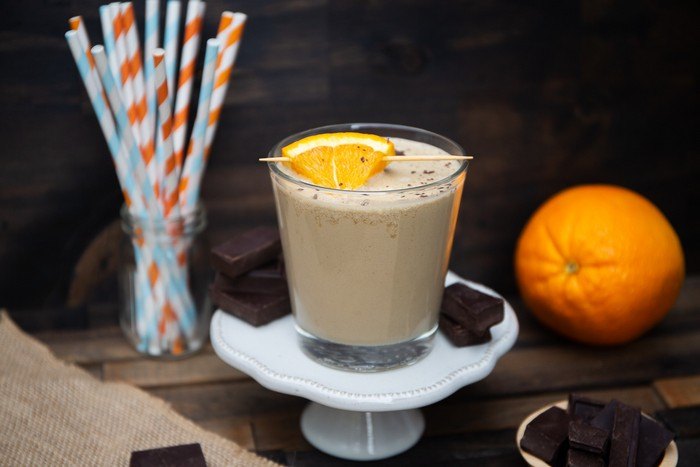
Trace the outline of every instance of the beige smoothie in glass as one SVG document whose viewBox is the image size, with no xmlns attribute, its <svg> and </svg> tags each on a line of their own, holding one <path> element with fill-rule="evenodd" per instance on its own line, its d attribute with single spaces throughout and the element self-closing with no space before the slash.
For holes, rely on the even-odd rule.
<svg viewBox="0 0 700 467">
<path fill-rule="evenodd" d="M 270 166 L 293 311 L 302 349 L 311 357 L 324 364 L 353 371 L 378 371 L 414 363 L 429 352 L 436 331 L 439 311 L 467 165 L 466 161 L 431 161 L 393 162 L 356 190 L 341 190 L 316 186 L 285 164 L 274 163 Z M 325 127 L 288 138 L 274 148 L 270 156 L 278 156 L 281 147 L 311 134 L 349 131 L 374 134 L 389 138 L 393 142 L 397 155 L 460 155 L 464 153 L 457 144 L 438 135 L 414 128 L 379 124 L 359 124 Z"/>
</svg>

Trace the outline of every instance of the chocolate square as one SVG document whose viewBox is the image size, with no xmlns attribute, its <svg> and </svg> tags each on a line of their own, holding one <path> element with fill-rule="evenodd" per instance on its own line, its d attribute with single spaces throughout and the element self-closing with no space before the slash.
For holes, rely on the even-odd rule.
<svg viewBox="0 0 700 467">
<path fill-rule="evenodd" d="M 504 317 L 504 304 L 503 299 L 483 293 L 461 283 L 455 283 L 445 289 L 441 309 L 443 313 L 464 327 L 469 329 L 477 335 L 482 335 L 491 327 L 502 321 Z"/>
<path fill-rule="evenodd" d="M 570 419 L 569 415 L 563 410 L 557 407 L 550 407 L 531 421 L 526 427 L 523 437 L 520 442 L 520 445 L 523 450 L 536 456 L 549 464 L 553 464 L 558 463 L 562 460 L 567 448 L 567 444 L 568 426 Z"/>
<path fill-rule="evenodd" d="M 281 244 L 278 229 L 268 227 L 258 227 L 235 236 L 228 241 L 213 248 L 211 254 L 211 260 L 213 268 L 229 277 L 234 278 L 277 258 L 281 251 Z"/>
<path fill-rule="evenodd" d="M 570 447 L 567 453 L 566 467 L 604 467 L 605 463 L 603 458 L 600 456 L 587 451 L 579 450 Z"/>
<path fill-rule="evenodd" d="M 611 436 L 609 459 L 609 467 L 632 467 L 636 465 L 636 460 L 638 445 L 641 413 L 639 409 L 621 403 L 616 406 L 615 411 L 613 429 Z"/>
<path fill-rule="evenodd" d="M 569 425 L 568 437 L 570 447 L 576 449 L 590 452 L 601 456 L 605 454 L 610 433 L 606 430 L 595 427 L 580 419 L 571 421 Z"/>
<path fill-rule="evenodd" d="M 441 312 L 439 319 L 439 328 L 455 346 L 460 347 L 482 344 L 491 341 L 491 334 L 488 328 L 484 333 L 479 334 L 455 321 L 450 317 Z"/>
<path fill-rule="evenodd" d="M 659 464 L 665 454 L 665 450 L 674 437 L 673 433 L 667 429 L 660 423 L 642 415 L 641 419 L 639 433 L 639 445 L 637 453 L 637 467 L 653 467 Z"/>
<path fill-rule="evenodd" d="M 152 449 L 132 452 L 130 460 L 130 467 L 206 467 L 206 463 L 203 452 L 199 443 L 191 444 Z"/>
<path fill-rule="evenodd" d="M 604 402 L 592 399 L 579 394 L 571 393 L 569 396 L 568 406 L 567 410 L 571 417 L 575 419 L 580 419 L 586 421 L 592 420 L 606 405 Z"/>
<path fill-rule="evenodd" d="M 212 300 L 216 306 L 256 327 L 267 324 L 290 313 L 291 309 L 289 295 L 271 295 L 240 293 L 228 293 L 215 286 L 210 286 L 210 293 Z"/>
<path fill-rule="evenodd" d="M 220 273 L 216 273 L 214 281 L 214 286 L 225 293 L 241 293 L 271 295 L 289 295 L 287 283 L 278 272 L 276 262 L 275 269 L 255 269 L 243 275 L 233 279 Z"/>
</svg>

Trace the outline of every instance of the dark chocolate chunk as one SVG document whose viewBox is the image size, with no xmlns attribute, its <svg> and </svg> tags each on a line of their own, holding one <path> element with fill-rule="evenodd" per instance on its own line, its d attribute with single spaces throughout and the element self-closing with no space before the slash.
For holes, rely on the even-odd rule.
<svg viewBox="0 0 700 467">
<path fill-rule="evenodd" d="M 575 419 L 569 423 L 568 439 L 570 447 L 581 450 L 586 451 L 602 456 L 606 453 L 607 446 L 610 433 L 606 430 L 595 427 L 580 419 Z"/>
<path fill-rule="evenodd" d="M 568 426 L 570 419 L 569 415 L 563 410 L 557 407 L 550 407 L 531 421 L 526 427 L 523 437 L 520 442 L 520 445 L 523 450 L 534 455 L 549 464 L 557 464 L 562 461 L 567 448 L 567 444 Z"/>
<path fill-rule="evenodd" d="M 590 422 L 592 426 L 605 430 L 611 433 L 613 429 L 613 426 L 615 414 L 615 410 L 617 406 L 620 402 L 614 399 L 609 402 L 605 406 Z"/>
<path fill-rule="evenodd" d="M 284 257 L 280 254 L 275 260 L 271 261 L 253 269 L 246 274 L 254 277 L 271 278 L 281 278 L 286 280 L 285 275 Z"/>
<path fill-rule="evenodd" d="M 603 457 L 587 451 L 570 448 L 567 453 L 566 467 L 604 467 L 605 463 Z"/>
<path fill-rule="evenodd" d="M 604 402 L 588 398 L 579 394 L 571 393 L 569 396 L 568 406 L 567 410 L 571 417 L 575 419 L 580 419 L 586 421 L 592 420 L 606 405 Z"/>
<path fill-rule="evenodd" d="M 131 452 L 130 467 L 206 467 L 206 463 L 203 452 L 199 443 L 191 444 L 137 451 Z"/>
<path fill-rule="evenodd" d="M 251 270 L 275 259 L 281 251 L 281 243 L 277 229 L 268 227 L 258 227 L 238 235 L 228 241 L 213 248 L 211 256 L 212 265 L 215 269 L 231 278 L 235 278 Z"/>
<path fill-rule="evenodd" d="M 217 273 L 214 280 L 214 286 L 225 293 L 246 293 L 281 296 L 289 294 L 287 283 L 275 270 L 275 274 L 258 274 L 256 269 L 236 278 L 232 279 L 220 273 Z"/>
<path fill-rule="evenodd" d="M 491 340 L 491 334 L 489 329 L 480 334 L 475 332 L 470 329 L 463 326 L 448 316 L 441 312 L 439 319 L 439 326 L 441 330 L 456 347 L 461 347 L 486 343 Z"/>
<path fill-rule="evenodd" d="M 290 298 L 287 294 L 277 296 L 273 295 L 238 293 L 227 293 L 214 286 L 210 287 L 210 294 L 215 305 L 227 312 L 245 321 L 254 326 L 259 326 L 267 324 L 276 319 L 283 317 L 291 312 Z"/>
<path fill-rule="evenodd" d="M 609 467 L 632 467 L 636 465 L 636 460 L 639 436 L 640 422 L 641 413 L 639 409 L 620 403 L 615 407 L 614 421 L 610 444 L 609 463 Z"/>
<path fill-rule="evenodd" d="M 502 321 L 504 317 L 504 300 L 478 291 L 461 283 L 456 283 L 446 288 L 444 292 L 441 310 L 445 314 L 463 326 L 473 331 L 478 334 L 483 334 L 492 326 Z"/>
<path fill-rule="evenodd" d="M 665 450 L 674 437 L 673 433 L 667 429 L 660 423 L 642 415 L 641 419 L 639 433 L 639 445 L 637 453 L 637 467 L 652 467 L 658 465 L 665 454 Z"/>
</svg>

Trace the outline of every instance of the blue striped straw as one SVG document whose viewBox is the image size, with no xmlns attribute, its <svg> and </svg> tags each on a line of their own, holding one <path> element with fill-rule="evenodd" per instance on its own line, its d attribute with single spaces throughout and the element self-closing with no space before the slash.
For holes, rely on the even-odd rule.
<svg viewBox="0 0 700 467">
<path fill-rule="evenodd" d="M 115 80 L 120 81 L 120 74 L 117 56 L 113 27 L 113 18 L 110 9 L 108 5 L 99 6 L 99 13 L 102 27 L 104 43 L 109 62 L 110 69 Z"/>
<path fill-rule="evenodd" d="M 143 212 L 144 208 L 142 197 L 130 171 L 125 165 L 127 154 L 127 149 L 116 130 L 114 120 L 105 100 L 104 94 L 98 89 L 91 73 L 91 68 L 86 54 L 81 45 L 76 31 L 68 31 L 65 36 L 96 115 L 106 141 L 115 166 L 118 180 L 122 190 L 131 204 L 130 209 L 134 213 Z M 140 348 L 149 340 L 147 337 L 149 333 L 142 324 L 138 330 L 139 323 L 146 323 L 142 315 L 145 309 L 143 287 L 148 285 L 142 279 L 136 282 L 140 292 L 135 293 L 137 297 L 136 310 L 138 315 L 136 320 L 138 336 L 145 336 L 139 344 Z M 138 247 L 135 253 L 137 258 L 141 256 Z M 154 335 L 152 330 L 149 335 Z"/>
<path fill-rule="evenodd" d="M 116 130 L 115 123 L 104 96 L 99 90 L 92 74 L 90 65 L 86 55 L 81 46 L 76 31 L 68 31 L 65 36 L 96 115 L 106 141 L 116 169 L 118 179 L 123 191 L 129 198 L 132 205 L 131 209 L 136 212 L 143 210 L 143 205 L 141 193 L 135 182 L 131 173 L 124 164 L 127 153 L 127 149 Z"/>
<path fill-rule="evenodd" d="M 181 199 L 181 207 L 186 211 L 191 211 L 196 207 L 202 178 L 205 165 L 204 154 L 206 130 L 208 125 L 210 104 L 213 88 L 216 65 L 220 43 L 217 39 L 209 39 L 207 43 L 203 74 L 198 103 L 197 112 L 183 171 L 183 185 L 181 185 L 181 194 L 184 194 L 184 199 Z"/>
<path fill-rule="evenodd" d="M 181 4 L 180 0 L 171 0 L 167 1 L 165 24 L 164 41 L 166 72 L 168 84 L 168 89 L 172 90 L 169 96 L 171 108 L 173 106 L 176 87 L 175 78 L 177 70 L 177 66 L 179 49 L 179 34 L 181 15 Z"/>
<path fill-rule="evenodd" d="M 159 0 L 146 0 L 145 7 L 145 23 L 144 46 L 145 74 L 145 78 L 148 112 L 151 117 L 151 122 L 154 126 L 151 130 L 151 134 L 154 134 L 156 109 L 157 108 L 153 58 L 152 54 L 155 49 L 159 47 L 159 23 L 160 17 Z"/>
</svg>

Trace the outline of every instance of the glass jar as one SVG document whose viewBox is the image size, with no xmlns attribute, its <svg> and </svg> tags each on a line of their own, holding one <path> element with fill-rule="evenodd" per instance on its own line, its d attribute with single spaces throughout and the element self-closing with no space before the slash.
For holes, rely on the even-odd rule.
<svg viewBox="0 0 700 467">
<path fill-rule="evenodd" d="M 205 209 L 200 204 L 193 212 L 154 221 L 148 218 L 133 216 L 125 206 L 121 211 L 122 229 L 124 233 L 120 248 L 119 275 L 119 302 L 120 324 L 125 336 L 139 352 L 150 356 L 169 358 L 182 358 L 199 350 L 207 339 L 212 308 L 207 288 L 211 281 L 211 271 L 208 260 L 209 246 L 204 234 L 207 222 Z"/>
</svg>

